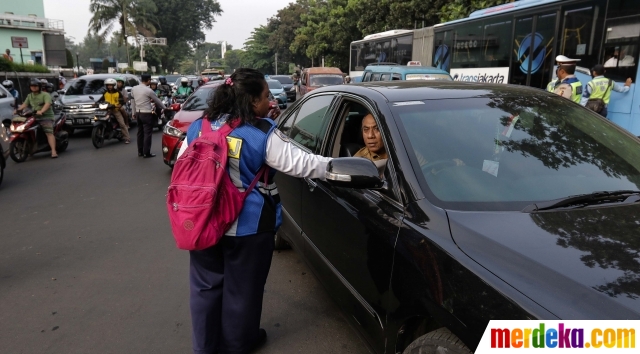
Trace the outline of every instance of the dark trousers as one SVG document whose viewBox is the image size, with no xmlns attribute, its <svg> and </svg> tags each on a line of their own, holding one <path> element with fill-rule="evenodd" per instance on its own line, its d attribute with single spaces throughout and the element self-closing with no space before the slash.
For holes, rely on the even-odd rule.
<svg viewBox="0 0 640 354">
<path fill-rule="evenodd" d="M 190 251 L 190 303 L 193 331 L 193 350 L 194 354 L 231 353 L 248 353 L 258 339 L 264 289 L 271 263 L 274 246 L 274 232 L 267 232 L 250 236 L 236 237 L 224 236 L 217 245 L 202 251 Z"/>
<path fill-rule="evenodd" d="M 137 136 L 137 140 L 138 152 L 146 155 L 150 154 L 151 145 L 152 141 L 152 133 L 154 125 L 154 116 L 150 113 L 138 113 L 137 116 L 138 123 Z"/>
<path fill-rule="evenodd" d="M 607 118 L 608 112 L 607 106 L 605 106 L 599 114 L 604 117 Z"/>
</svg>

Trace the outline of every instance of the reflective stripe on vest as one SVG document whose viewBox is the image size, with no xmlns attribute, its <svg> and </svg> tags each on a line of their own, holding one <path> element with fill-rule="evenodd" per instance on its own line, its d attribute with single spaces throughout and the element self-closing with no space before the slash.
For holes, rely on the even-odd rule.
<svg viewBox="0 0 640 354">
<path fill-rule="evenodd" d="M 611 92 L 611 88 L 609 88 L 609 84 L 610 80 L 604 77 L 591 80 L 588 84 L 591 89 L 591 94 L 589 99 L 601 99 L 606 103 L 604 104 L 609 104 L 610 100 Z"/>
</svg>

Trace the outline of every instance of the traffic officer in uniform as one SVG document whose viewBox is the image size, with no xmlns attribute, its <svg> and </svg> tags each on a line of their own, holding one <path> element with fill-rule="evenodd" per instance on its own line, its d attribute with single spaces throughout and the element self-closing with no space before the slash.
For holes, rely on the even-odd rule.
<svg viewBox="0 0 640 354">
<path fill-rule="evenodd" d="M 556 56 L 556 61 L 558 66 L 556 71 L 557 79 L 550 82 L 547 86 L 547 91 L 552 92 L 571 100 L 577 103 L 581 103 L 582 93 L 582 83 L 576 78 L 575 73 L 576 65 L 581 59 L 572 59 L 562 55 Z"/>
<path fill-rule="evenodd" d="M 608 112 L 607 108 L 609 104 L 612 90 L 617 92 L 624 93 L 628 92 L 632 83 L 632 78 L 627 78 L 623 86 L 605 77 L 605 65 L 597 64 L 591 70 L 593 79 L 587 84 L 587 86 L 583 92 L 581 103 L 584 107 L 589 100 L 600 99 L 604 102 L 604 106 L 599 113 L 606 118 Z"/>
<path fill-rule="evenodd" d="M 138 123 L 137 139 L 138 151 L 138 156 L 146 158 L 156 157 L 156 155 L 151 153 L 152 131 L 155 124 L 155 119 L 152 113 L 151 101 L 155 102 L 156 109 L 164 110 L 166 108 L 161 101 L 149 87 L 151 80 L 151 76 L 147 74 L 141 74 L 141 81 L 142 83 L 132 88 L 131 92 L 133 99 L 131 102 L 132 110 L 132 114 L 136 116 Z"/>
</svg>

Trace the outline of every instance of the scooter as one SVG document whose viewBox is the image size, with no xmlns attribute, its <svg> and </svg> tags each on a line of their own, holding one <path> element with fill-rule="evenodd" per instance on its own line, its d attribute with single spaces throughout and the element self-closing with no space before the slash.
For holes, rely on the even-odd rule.
<svg viewBox="0 0 640 354">
<path fill-rule="evenodd" d="M 118 109 L 112 104 L 106 103 L 99 103 L 94 120 L 92 132 L 91 136 L 93 145 L 97 149 L 101 148 L 104 144 L 104 140 L 116 139 L 120 141 L 124 140 L 124 135 L 116 118 L 112 110 Z M 93 100 L 93 97 L 88 97 Z"/>
<path fill-rule="evenodd" d="M 16 163 L 24 162 L 28 156 L 40 152 L 51 151 L 46 135 L 42 127 L 36 119 L 36 115 L 30 110 L 25 110 L 17 116 L 12 119 L 10 129 L 11 134 L 10 152 L 10 156 Z M 53 126 L 53 131 L 56 143 L 56 150 L 58 153 L 63 152 L 67 149 L 69 141 L 69 136 L 67 131 L 63 129 L 65 125 L 66 118 L 66 114 L 61 114 L 55 120 Z"/>
<path fill-rule="evenodd" d="M 163 131 L 163 129 L 166 124 L 169 120 L 166 115 L 164 110 L 160 110 L 160 113 L 158 113 L 155 103 L 152 102 L 152 114 L 155 119 L 156 124 L 155 126 L 159 131 Z M 165 105 L 165 107 L 169 107 L 167 106 Z"/>
</svg>

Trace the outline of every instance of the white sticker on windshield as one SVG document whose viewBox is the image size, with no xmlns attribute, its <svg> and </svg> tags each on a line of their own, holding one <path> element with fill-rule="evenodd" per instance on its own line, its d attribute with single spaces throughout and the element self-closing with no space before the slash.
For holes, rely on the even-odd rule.
<svg viewBox="0 0 640 354">
<path fill-rule="evenodd" d="M 396 102 L 392 105 L 397 106 L 402 106 L 417 105 L 421 105 L 425 104 L 424 102 L 420 101 L 408 101 L 404 102 Z"/>
<path fill-rule="evenodd" d="M 496 177 L 498 176 L 499 162 L 494 161 L 490 160 L 484 160 L 482 170 L 484 172 L 486 172 Z"/>
</svg>

